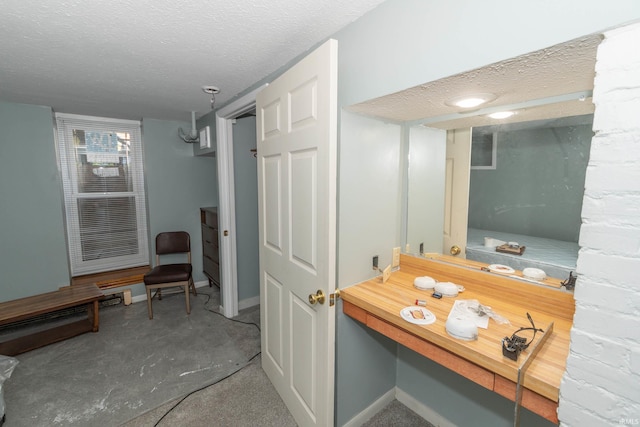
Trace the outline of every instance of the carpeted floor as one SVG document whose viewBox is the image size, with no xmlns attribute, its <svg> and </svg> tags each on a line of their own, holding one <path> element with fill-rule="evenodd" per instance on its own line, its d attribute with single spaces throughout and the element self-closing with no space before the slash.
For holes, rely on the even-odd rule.
<svg viewBox="0 0 640 427">
<path fill-rule="evenodd" d="M 255 427 L 296 427 L 297 425 L 264 372 L 260 367 L 261 362 L 259 357 L 235 374 L 215 385 L 196 392 L 185 398 L 167 404 L 146 413 L 121 427 L 176 426 Z M 396 400 L 394 400 L 364 424 L 363 427 L 434 427 L 433 425 Z"/>
</svg>

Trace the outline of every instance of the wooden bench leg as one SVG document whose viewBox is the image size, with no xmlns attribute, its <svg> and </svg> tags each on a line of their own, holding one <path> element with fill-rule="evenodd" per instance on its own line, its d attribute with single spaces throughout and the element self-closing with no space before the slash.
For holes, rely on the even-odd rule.
<svg viewBox="0 0 640 427">
<path fill-rule="evenodd" d="M 98 332 L 99 328 L 99 304 L 97 300 L 92 303 L 87 304 L 88 319 L 92 326 L 92 332 Z"/>
</svg>

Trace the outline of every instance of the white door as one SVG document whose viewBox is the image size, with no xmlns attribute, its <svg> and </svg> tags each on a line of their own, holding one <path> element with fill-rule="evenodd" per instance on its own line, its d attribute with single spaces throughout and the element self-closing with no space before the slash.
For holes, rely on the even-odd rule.
<svg viewBox="0 0 640 427">
<path fill-rule="evenodd" d="M 444 220 L 443 253 L 447 255 L 454 255 L 464 258 L 467 238 L 468 216 L 469 187 L 471 144 L 471 128 L 448 131 L 447 136 L 445 182 L 445 211 Z M 455 253 L 457 247 L 459 252 Z"/>
<path fill-rule="evenodd" d="M 259 93 L 256 99 L 258 167 L 261 310 L 262 366 L 299 425 L 304 426 L 327 426 L 333 424 L 335 307 L 329 305 L 329 294 L 335 291 L 336 211 L 337 90 L 337 41 L 331 39 L 297 64 Z M 320 290 L 325 296 L 325 302 L 312 304 L 310 300 Z"/>
</svg>

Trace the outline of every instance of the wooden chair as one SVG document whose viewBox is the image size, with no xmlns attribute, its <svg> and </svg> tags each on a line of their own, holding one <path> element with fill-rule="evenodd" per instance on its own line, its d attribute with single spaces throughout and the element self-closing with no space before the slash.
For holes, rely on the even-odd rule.
<svg viewBox="0 0 640 427">
<path fill-rule="evenodd" d="M 167 232 L 159 233 L 156 237 L 156 265 L 151 271 L 144 275 L 144 282 L 146 290 L 149 319 L 153 319 L 152 302 L 152 298 L 157 295 L 160 301 L 162 298 L 161 289 L 172 287 L 184 287 L 187 314 L 190 314 L 190 291 L 197 295 L 192 276 L 191 254 L 190 247 L 190 236 L 187 232 L 181 231 L 176 232 Z M 160 264 L 160 255 L 172 255 L 173 254 L 186 254 L 188 263 Z M 151 291 L 155 289 L 156 293 L 152 296 Z"/>
</svg>

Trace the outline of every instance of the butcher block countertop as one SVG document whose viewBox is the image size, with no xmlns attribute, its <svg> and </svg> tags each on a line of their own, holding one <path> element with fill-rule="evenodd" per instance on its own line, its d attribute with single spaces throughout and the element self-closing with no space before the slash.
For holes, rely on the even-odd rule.
<svg viewBox="0 0 640 427">
<path fill-rule="evenodd" d="M 558 421 L 556 412 L 561 379 L 565 370 L 575 303 L 572 293 L 557 289 L 524 282 L 503 276 L 436 260 L 401 255 L 399 270 L 392 273 L 388 281 L 383 284 L 380 277 L 341 290 L 344 313 L 373 329 L 481 385 L 512 400 L 515 396 L 518 369 L 535 343 L 522 353 L 516 362 L 502 355 L 502 338 L 509 336 L 519 328 L 531 326 L 525 313 L 531 314 L 537 328 L 546 329 L 553 321 L 553 330 L 525 372 L 521 405 L 554 422 Z M 488 329 L 478 328 L 478 341 L 465 341 L 453 338 L 445 331 L 445 323 L 455 300 L 477 299 L 482 305 L 491 307 L 494 312 L 508 319 L 511 324 L 499 324 L 490 318 Z M 417 276 L 429 276 L 440 282 L 453 282 L 466 288 L 456 297 L 431 298 L 432 291 L 419 290 L 412 285 Z M 436 322 L 429 325 L 417 325 L 404 320 L 399 314 L 403 308 L 415 304 L 416 299 L 427 300 L 426 308 L 436 316 Z M 525 331 L 520 334 L 529 339 L 532 335 L 532 331 Z M 542 335 L 539 331 L 535 340 L 539 340 Z"/>
</svg>

